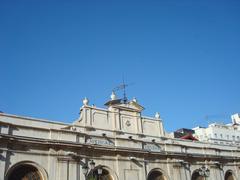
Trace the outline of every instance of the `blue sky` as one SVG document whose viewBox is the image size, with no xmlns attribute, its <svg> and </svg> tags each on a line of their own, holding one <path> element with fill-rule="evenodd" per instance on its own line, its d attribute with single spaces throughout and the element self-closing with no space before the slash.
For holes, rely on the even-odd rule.
<svg viewBox="0 0 240 180">
<path fill-rule="evenodd" d="M 71 122 L 77 118 L 82 99 L 86 96 L 90 99 L 90 103 L 102 107 L 108 99 L 112 89 L 122 82 L 123 74 L 127 83 L 135 83 L 127 89 L 128 98 L 137 97 L 138 101 L 146 108 L 143 114 L 149 116 L 154 116 L 155 112 L 159 111 L 164 121 L 164 125 L 167 131 L 172 131 L 182 127 L 191 128 L 198 125 L 205 126 L 212 121 L 229 122 L 231 114 L 240 112 L 240 85 L 239 81 L 240 53 L 240 0 L 209 0 L 195 1 L 187 0 L 183 1 L 175 0 L 161 1 L 157 0 L 141 1 L 124 0 L 100 1 L 38 1 L 6 1 L 2 0 L 0 6 L 0 110 L 7 113 L 29 116 L 67 122 Z M 118 96 L 122 96 L 122 92 L 118 92 Z"/>
</svg>

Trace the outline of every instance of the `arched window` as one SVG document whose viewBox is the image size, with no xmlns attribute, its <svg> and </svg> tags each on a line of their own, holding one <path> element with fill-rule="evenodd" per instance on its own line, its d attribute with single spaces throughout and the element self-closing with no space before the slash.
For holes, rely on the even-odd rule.
<svg viewBox="0 0 240 180">
<path fill-rule="evenodd" d="M 191 179 L 192 180 L 204 180 L 208 177 L 210 176 L 210 170 L 205 166 L 203 166 L 193 172 Z"/>
<path fill-rule="evenodd" d="M 113 176 L 106 168 L 102 167 L 96 167 L 95 169 L 88 174 L 87 179 L 88 180 L 115 180 Z"/>
<path fill-rule="evenodd" d="M 34 166 L 30 164 L 19 164 L 11 169 L 6 178 L 6 180 L 45 180 L 43 176 L 38 169 Z"/>
<path fill-rule="evenodd" d="M 198 171 L 195 171 L 192 175 L 192 176 L 191 180 L 205 180 L 205 178 L 204 177 L 200 175 Z"/>
<path fill-rule="evenodd" d="M 148 175 L 147 180 L 167 180 L 167 179 L 161 171 L 157 169 L 150 171 L 150 173 Z"/>
<path fill-rule="evenodd" d="M 230 170 L 226 172 L 225 175 L 224 180 L 235 180 L 234 176 L 233 175 L 232 170 L 231 172 Z"/>
</svg>

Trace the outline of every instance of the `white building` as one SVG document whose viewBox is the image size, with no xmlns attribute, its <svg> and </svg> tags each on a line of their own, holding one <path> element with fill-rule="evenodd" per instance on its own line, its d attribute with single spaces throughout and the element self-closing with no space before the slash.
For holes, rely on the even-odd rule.
<svg viewBox="0 0 240 180">
<path fill-rule="evenodd" d="M 207 128 L 203 127 L 198 127 L 192 129 L 195 131 L 195 137 L 200 141 L 208 142 L 217 144 L 226 145 L 240 145 L 240 114 L 235 114 L 231 116 L 232 118 L 232 123 L 228 124 L 213 123 L 208 126 Z"/>
<path fill-rule="evenodd" d="M 107 109 L 98 108 L 94 106 L 90 106 L 88 100 L 84 98 L 83 105 L 80 110 L 80 116 L 72 123 L 63 123 L 8 114 L 0 113 L 0 180 L 207 180 L 239 180 L 240 174 L 240 151 L 238 147 L 234 146 L 223 146 L 219 144 L 212 144 L 194 141 L 168 138 L 165 133 L 164 129 L 163 122 L 158 113 L 153 117 L 143 117 L 141 114 L 144 108 L 134 99 L 131 101 L 123 101 L 119 99 L 113 94 L 110 100 L 106 103 Z"/>
</svg>

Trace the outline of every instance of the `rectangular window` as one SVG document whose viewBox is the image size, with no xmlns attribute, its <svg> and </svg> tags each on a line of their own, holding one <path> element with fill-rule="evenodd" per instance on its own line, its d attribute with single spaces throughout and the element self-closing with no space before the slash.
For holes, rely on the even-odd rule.
<svg viewBox="0 0 240 180">
<path fill-rule="evenodd" d="M 227 139 L 229 140 L 229 135 L 227 135 Z"/>
</svg>

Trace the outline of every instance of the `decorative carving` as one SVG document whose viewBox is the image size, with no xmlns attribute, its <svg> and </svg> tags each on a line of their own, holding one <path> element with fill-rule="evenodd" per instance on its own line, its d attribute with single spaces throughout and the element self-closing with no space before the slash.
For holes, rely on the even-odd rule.
<svg viewBox="0 0 240 180">
<path fill-rule="evenodd" d="M 131 123 L 128 119 L 125 124 L 129 127 L 130 125 L 131 127 Z"/>
<path fill-rule="evenodd" d="M 89 100 L 85 97 L 83 100 L 83 105 L 87 106 L 89 102 Z"/>
<path fill-rule="evenodd" d="M 88 139 L 87 139 L 86 143 L 91 144 L 99 145 L 110 146 L 114 146 L 114 142 L 111 141 L 107 139 L 95 138 L 90 138 Z"/>
<path fill-rule="evenodd" d="M 150 143 L 146 143 L 145 145 L 144 143 L 143 149 L 149 151 L 156 152 L 160 152 L 161 151 L 161 147 L 159 145 Z"/>
</svg>

